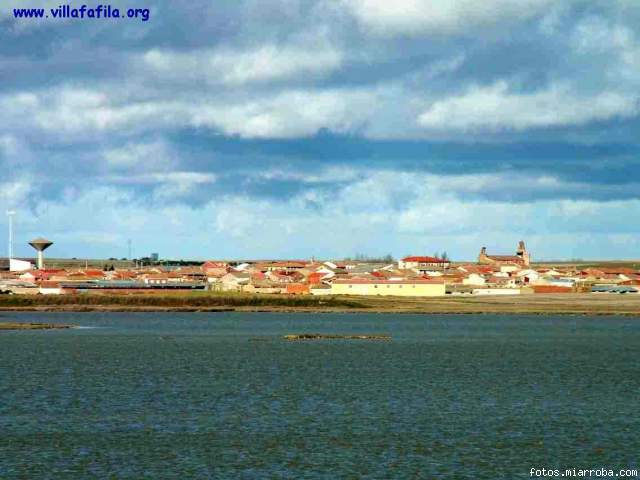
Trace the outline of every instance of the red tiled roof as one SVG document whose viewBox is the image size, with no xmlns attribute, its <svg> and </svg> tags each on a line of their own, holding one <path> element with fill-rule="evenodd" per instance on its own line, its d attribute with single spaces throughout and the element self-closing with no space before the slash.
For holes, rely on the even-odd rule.
<svg viewBox="0 0 640 480">
<path fill-rule="evenodd" d="M 275 270 L 270 273 L 273 275 L 287 277 L 292 277 L 296 276 L 296 277 L 300 274 L 297 272 L 293 272 L 282 270 Z"/>
<path fill-rule="evenodd" d="M 89 276 L 103 276 L 104 272 L 102 270 L 92 269 L 86 269 L 88 270 L 84 270 L 84 273 Z"/>
<path fill-rule="evenodd" d="M 36 279 L 47 280 L 56 274 L 53 272 L 42 270 L 37 270 L 35 271 L 27 272 L 25 273 L 30 273 Z"/>
<path fill-rule="evenodd" d="M 410 256 L 402 259 L 403 262 L 407 262 L 428 263 L 449 263 L 448 260 L 441 259 L 441 258 L 426 256 Z"/>
<path fill-rule="evenodd" d="M 228 264 L 227 262 L 211 261 L 207 261 L 201 266 L 203 269 L 216 268 L 223 268 L 229 265 Z"/>
<path fill-rule="evenodd" d="M 315 272 L 310 274 L 309 274 L 307 279 L 309 284 L 317 284 L 321 283 L 321 279 L 327 275 L 324 273 L 319 272 Z"/>
<path fill-rule="evenodd" d="M 400 280 L 367 279 L 361 278 L 354 278 L 350 279 L 337 279 L 332 283 L 339 284 L 441 284 L 445 283 L 441 280 L 433 279 L 422 279 Z"/>
</svg>

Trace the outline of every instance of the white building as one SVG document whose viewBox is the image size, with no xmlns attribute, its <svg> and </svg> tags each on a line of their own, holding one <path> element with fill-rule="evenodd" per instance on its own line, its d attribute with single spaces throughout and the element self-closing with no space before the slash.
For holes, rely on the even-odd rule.
<svg viewBox="0 0 640 480">
<path fill-rule="evenodd" d="M 465 277 L 462 281 L 463 285 L 482 286 L 486 285 L 486 280 L 483 276 L 476 273 L 472 273 Z"/>
<path fill-rule="evenodd" d="M 12 272 L 23 272 L 28 271 L 33 269 L 35 267 L 30 262 L 11 258 L 9 261 L 9 270 Z"/>
<path fill-rule="evenodd" d="M 439 258 L 426 256 L 409 256 L 398 261 L 398 268 L 402 270 L 409 269 L 421 272 L 433 271 L 434 268 L 448 268 L 451 263 L 447 260 Z"/>
</svg>

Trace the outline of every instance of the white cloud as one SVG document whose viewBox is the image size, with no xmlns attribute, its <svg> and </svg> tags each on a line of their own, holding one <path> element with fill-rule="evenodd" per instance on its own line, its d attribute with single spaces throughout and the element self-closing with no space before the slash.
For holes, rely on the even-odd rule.
<svg viewBox="0 0 640 480">
<path fill-rule="evenodd" d="M 14 136 L 10 135 L 0 135 L 0 159 L 3 156 L 9 157 L 11 156 L 15 156 L 19 150 L 19 144 L 17 140 Z"/>
<path fill-rule="evenodd" d="M 397 255 L 420 252 L 432 254 L 424 248 L 436 250 L 445 249 L 459 258 L 473 258 L 483 243 L 501 248 L 512 248 L 520 238 L 534 238 L 534 253 L 539 256 L 560 258 L 573 255 L 572 248 L 589 236 L 595 244 L 591 246 L 592 256 L 611 257 L 603 248 L 615 236 L 628 236 L 638 229 L 613 212 L 626 212 L 626 218 L 640 212 L 640 200 L 626 200 L 603 202 L 592 200 L 533 200 L 514 204 L 507 200 L 489 200 L 478 197 L 469 198 L 464 194 L 488 188 L 502 188 L 506 185 L 532 183 L 541 188 L 562 187 L 562 181 L 544 176 L 533 178 L 523 176 L 494 174 L 450 176 L 414 173 L 372 171 L 347 187 L 325 198 L 321 209 L 301 210 L 297 198 L 275 203 L 240 197 L 224 198 L 224 208 L 216 213 L 217 235 L 228 235 L 235 239 L 236 247 L 246 256 L 253 252 L 257 255 L 310 256 L 319 250 L 334 255 L 352 255 L 359 251 L 381 255 L 391 250 Z M 616 257 L 634 255 L 632 246 L 616 252 Z M 295 232 L 286 242 L 279 243 L 287 231 Z M 561 244 L 554 241 L 556 237 L 563 240 Z M 588 186 L 574 186 L 584 189 Z"/>
<path fill-rule="evenodd" d="M 330 182 L 351 182 L 361 177 L 362 173 L 356 168 L 345 166 L 332 166 L 312 173 L 292 170 L 286 170 L 278 168 L 256 172 L 252 172 L 252 175 L 262 180 L 298 181 L 310 184 L 324 184 Z"/>
<path fill-rule="evenodd" d="M 193 112 L 191 122 L 197 126 L 211 126 L 219 128 L 228 135 L 238 135 L 242 137 L 274 137 L 278 138 L 306 136 L 314 134 L 324 127 L 334 132 L 345 133 L 357 131 L 372 114 L 376 105 L 376 92 L 367 90 L 329 89 L 327 90 L 293 90 L 271 97 L 223 105 L 210 105 Z"/>
<path fill-rule="evenodd" d="M 612 65 L 606 71 L 611 81 L 616 83 L 629 82 L 637 87 L 640 83 L 640 41 L 634 31 L 627 26 L 598 16 L 590 16 L 579 22 L 575 27 L 571 36 L 571 45 L 577 53 L 591 58 L 595 55 L 607 56 Z"/>
<path fill-rule="evenodd" d="M 245 137 L 296 137 L 312 135 L 324 128 L 334 132 L 345 133 L 358 131 L 373 114 L 381 91 L 367 88 L 343 89 L 292 89 L 282 92 L 255 94 L 250 92 L 235 96 L 219 96 L 214 93 L 193 96 L 186 94 L 176 98 L 165 97 L 136 99 L 134 93 L 127 93 L 116 85 L 93 90 L 64 87 L 53 90 L 10 94 L 0 98 L 0 108 L 7 114 L 0 121 L 0 128 L 49 133 L 57 139 L 64 137 L 80 137 L 85 139 L 102 136 L 110 132 L 133 134 L 154 130 L 193 126 L 209 128 L 230 135 Z M 134 154 L 120 149 L 109 153 L 108 161 L 115 163 L 134 162 Z"/>
<path fill-rule="evenodd" d="M 23 179 L 8 181 L 0 181 L 0 201 L 4 204 L 5 208 L 3 211 L 10 208 L 14 209 L 18 206 L 28 202 L 28 198 L 32 191 L 32 184 L 28 179 L 24 178 Z"/>
<path fill-rule="evenodd" d="M 215 174 L 185 171 L 172 171 L 163 173 L 162 172 L 126 175 L 115 175 L 103 177 L 103 179 L 116 184 L 126 185 L 127 184 L 137 185 L 142 184 L 167 184 L 171 184 L 175 186 L 177 190 L 184 192 L 191 186 L 216 182 L 217 178 Z"/>
<path fill-rule="evenodd" d="M 0 96 L 0 108 L 4 114 L 0 119 L 0 127 L 6 131 L 18 130 L 22 133 L 38 130 L 55 133 L 56 137 L 62 135 L 85 134 L 94 136 L 118 128 L 141 126 L 141 122 L 151 119 L 162 119 L 167 107 L 161 103 L 143 102 L 126 103 L 120 96 L 120 90 L 113 84 L 110 89 L 98 89 L 78 88 L 71 86 L 60 86 L 55 88 L 11 93 Z"/>
<path fill-rule="evenodd" d="M 126 169 L 130 171 L 143 170 L 150 170 L 169 167 L 172 163 L 171 153 L 166 143 L 161 141 L 146 143 L 130 143 L 123 146 L 110 149 L 104 152 L 103 156 L 108 166 L 118 169 Z"/>
<path fill-rule="evenodd" d="M 408 34 L 406 35 L 464 33 L 470 28 L 493 25 L 506 20 L 521 20 L 533 17 L 547 10 L 556 0 L 395 0 L 391 1 L 369 0 L 338 0 L 340 4 L 348 9 L 362 25 L 377 34 L 385 35 Z"/>
<path fill-rule="evenodd" d="M 154 191 L 154 195 L 155 199 L 161 202 L 173 203 L 178 198 L 187 195 L 193 191 L 194 187 L 201 185 L 212 184 L 217 181 L 217 176 L 213 174 L 197 172 L 173 172 L 168 174 L 158 174 L 154 175 L 154 180 L 164 183 L 162 186 Z"/>
<path fill-rule="evenodd" d="M 640 201 L 636 199 L 603 202 L 592 200 L 533 200 L 514 204 L 506 200 L 480 198 L 472 195 L 512 184 L 532 184 L 538 188 L 564 188 L 562 180 L 546 176 L 535 177 L 497 174 L 444 176 L 415 172 L 396 172 L 363 170 L 360 176 L 352 179 L 350 186 L 321 197 L 322 202 L 316 209 L 303 208 L 304 201 L 316 190 L 312 187 L 279 203 L 233 194 L 215 198 L 198 208 L 189 205 L 164 203 L 171 198 L 155 198 L 153 213 L 149 211 L 146 204 L 117 186 L 96 186 L 76 193 L 72 199 L 42 199 L 35 215 L 19 215 L 21 237 L 46 233 L 66 255 L 121 256 L 126 255 L 126 239 L 133 237 L 137 256 L 160 250 L 163 255 L 186 258 L 199 257 L 275 257 L 344 256 L 362 252 L 372 254 L 434 253 L 445 249 L 457 259 L 474 257 L 481 245 L 510 249 L 520 237 L 528 240 L 536 257 L 571 257 L 576 244 L 593 242 L 585 247 L 590 256 L 633 257 L 638 243 L 626 242 L 613 255 L 607 246 L 616 239 L 637 236 L 638 226 L 627 219 L 640 215 Z M 180 172 L 177 177 L 172 174 L 149 176 L 149 180 L 165 182 L 163 195 L 181 194 L 180 185 L 214 180 L 195 172 Z M 110 241 L 100 246 L 91 237 L 103 233 Z M 165 235 L 167 229 L 175 230 L 180 238 Z M 201 224 L 197 231 L 186 227 Z M 78 238 L 75 231 L 87 236 Z"/>
<path fill-rule="evenodd" d="M 126 103 L 117 98 L 117 94 L 107 93 L 107 90 L 101 91 L 63 87 L 52 92 L 41 92 L 38 97 L 39 103 L 38 107 L 34 113 L 37 125 L 46 130 L 70 134 L 86 131 L 106 132 L 112 130 L 129 127 L 140 128 L 143 123 L 153 119 L 156 123 L 171 113 L 172 104 L 165 102 L 142 101 Z"/>
<path fill-rule="evenodd" d="M 209 83 L 237 86 L 253 82 L 263 82 L 294 78 L 294 77 L 324 74 L 339 69 L 343 60 L 341 51 L 325 45 L 310 44 L 297 46 L 287 45 L 282 46 L 265 45 L 253 50 L 223 49 L 214 50 L 210 49 L 182 52 L 153 49 L 144 54 L 143 62 L 156 73 L 165 77 L 192 80 L 204 80 Z"/>
<path fill-rule="evenodd" d="M 511 92 L 508 85 L 504 80 L 485 87 L 475 86 L 460 95 L 437 100 L 418 117 L 418 124 L 426 129 L 435 130 L 491 131 L 508 130 L 522 130 L 534 128 L 580 125 L 595 121 L 611 119 L 617 117 L 630 117 L 638 114 L 638 97 L 613 91 L 605 91 L 581 96 L 568 84 L 559 83 L 553 84 L 544 90 L 523 93 Z"/>
<path fill-rule="evenodd" d="M 193 192 L 196 187 L 204 185 L 208 185 L 216 183 L 218 179 L 217 175 L 211 173 L 188 171 L 172 171 L 168 169 L 166 172 L 156 172 L 122 175 L 107 175 L 101 177 L 101 181 L 107 185 L 111 185 L 120 187 L 139 186 L 147 186 L 152 188 L 152 194 L 154 199 L 154 203 L 165 205 L 173 205 L 177 203 L 186 196 Z"/>
</svg>

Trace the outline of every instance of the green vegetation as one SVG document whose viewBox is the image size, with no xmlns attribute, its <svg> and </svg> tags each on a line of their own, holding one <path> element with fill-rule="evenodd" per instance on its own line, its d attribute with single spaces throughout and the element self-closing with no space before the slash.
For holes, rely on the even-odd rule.
<svg viewBox="0 0 640 480">
<path fill-rule="evenodd" d="M 183 294 L 149 295 L 100 295 L 92 294 L 70 295 L 6 295 L 0 296 L 0 308 L 57 307 L 71 306 L 78 307 L 147 307 L 170 308 L 201 308 L 224 307 L 265 307 L 330 308 L 334 307 L 347 308 L 362 308 L 363 304 L 344 298 L 330 297 L 270 295 L 229 294 L 221 293 Z"/>
<path fill-rule="evenodd" d="M 0 322 L 0 331 L 5 330 L 34 330 L 57 329 L 63 329 L 72 328 L 72 325 L 53 324 L 45 323 L 26 323 L 4 322 Z"/>
<path fill-rule="evenodd" d="M 110 295 L 89 294 L 71 295 L 0 295 L 0 310 L 71 311 L 246 311 L 353 312 L 361 311 L 386 313 L 451 314 L 517 313 L 542 314 L 614 314 L 640 316 L 640 295 L 592 294 L 579 293 L 565 294 L 539 294 L 500 296 L 393 297 L 332 296 L 322 297 L 303 295 L 255 295 L 239 293 L 192 292 L 170 292 L 159 294 Z"/>
</svg>

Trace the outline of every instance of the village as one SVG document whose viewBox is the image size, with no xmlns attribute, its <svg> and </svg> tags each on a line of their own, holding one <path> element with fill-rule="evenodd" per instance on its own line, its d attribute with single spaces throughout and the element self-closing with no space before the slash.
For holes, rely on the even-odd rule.
<svg viewBox="0 0 640 480">
<path fill-rule="evenodd" d="M 85 267 L 64 268 L 45 265 L 43 251 L 52 243 L 45 239 L 36 239 L 29 243 L 39 252 L 36 261 L 13 259 L 0 264 L 0 292 L 7 294 L 26 294 L 59 295 L 84 293 L 107 294 L 135 294 L 206 291 L 257 294 L 392 296 L 415 297 L 436 297 L 450 295 L 508 295 L 577 293 L 610 294 L 636 294 L 640 292 L 640 270 L 623 266 L 582 266 L 573 264 L 534 264 L 524 242 L 520 241 L 513 255 L 490 254 L 482 247 L 475 263 L 452 262 L 445 256 L 408 256 L 399 260 L 345 260 L 337 261 L 303 260 L 209 261 L 193 265 L 164 265 L 160 263 L 130 267 L 115 267 L 106 263 L 103 268 Z"/>
</svg>

